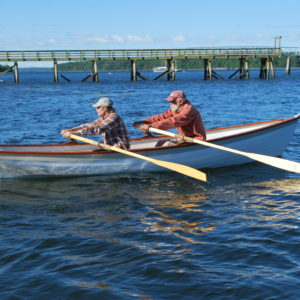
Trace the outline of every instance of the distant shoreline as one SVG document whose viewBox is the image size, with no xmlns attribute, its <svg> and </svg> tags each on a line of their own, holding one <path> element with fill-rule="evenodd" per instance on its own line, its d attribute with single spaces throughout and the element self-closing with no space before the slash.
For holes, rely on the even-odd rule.
<svg viewBox="0 0 300 300">
<path fill-rule="evenodd" d="M 48 72 L 53 72 L 53 68 L 51 67 L 47 68 L 43 67 L 22 67 L 24 68 L 19 68 L 20 72 L 39 72 L 43 71 Z M 59 70 L 59 73 L 64 73 L 85 72 L 92 73 L 91 70 L 65 70 L 63 71 Z M 238 70 L 238 68 L 228 68 L 216 67 L 212 69 L 221 71 L 225 70 Z M 127 70 L 119 69 L 121 70 L 100 70 L 98 71 L 99 73 L 104 72 L 115 72 L 126 71 L 130 71 L 129 69 Z M 182 71 L 200 71 L 204 69 L 202 69 L 182 69 Z M 276 67 L 273 69 L 278 70 L 284 70 L 287 68 L 281 67 Z M 144 69 L 140 71 L 143 71 L 152 72 L 152 69 Z M 260 70 L 260 68 L 249 68 L 249 70 Z M 300 69 L 300 67 L 291 67 L 291 69 Z"/>
</svg>

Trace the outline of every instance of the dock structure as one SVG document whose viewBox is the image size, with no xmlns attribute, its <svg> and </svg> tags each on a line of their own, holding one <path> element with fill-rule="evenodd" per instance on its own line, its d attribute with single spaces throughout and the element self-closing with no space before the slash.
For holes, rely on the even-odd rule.
<svg viewBox="0 0 300 300">
<path fill-rule="evenodd" d="M 298 60 L 300 60 L 300 48 L 292 47 L 284 47 L 286 48 L 282 48 L 282 56 L 283 56 L 287 58 L 286 65 L 286 69 L 285 73 L 288 75 L 290 75 L 291 71 L 291 58 L 293 57 L 297 57 Z"/>
<path fill-rule="evenodd" d="M 220 59 L 236 59 L 240 61 L 239 68 L 229 78 L 233 78 L 235 74 L 240 78 L 249 79 L 249 71 L 248 62 L 252 59 L 260 59 L 261 65 L 259 76 L 262 79 L 268 79 L 275 76 L 273 64 L 273 59 L 278 58 L 282 55 L 282 49 L 275 44 L 274 47 L 251 47 L 239 48 L 235 47 L 227 48 L 197 48 L 175 49 L 155 49 L 121 50 L 58 50 L 0 51 L 0 62 L 12 62 L 15 64 L 11 67 L 13 70 L 15 84 L 19 82 L 18 62 L 22 62 L 53 61 L 54 82 L 59 82 L 58 69 L 58 62 L 79 61 L 92 61 L 92 73 L 81 81 L 91 79 L 95 82 L 99 81 L 98 67 L 101 66 L 101 61 L 130 61 L 130 81 L 137 81 L 138 77 L 144 80 L 149 79 L 137 70 L 137 62 L 143 60 L 164 60 L 167 70 L 155 78 L 156 81 L 166 76 L 168 80 L 175 80 L 176 70 L 176 62 L 182 60 L 203 60 L 204 64 L 204 80 L 212 80 L 213 78 L 224 79 L 213 70 L 213 60 Z M 61 77 L 67 80 L 63 75 Z"/>
</svg>

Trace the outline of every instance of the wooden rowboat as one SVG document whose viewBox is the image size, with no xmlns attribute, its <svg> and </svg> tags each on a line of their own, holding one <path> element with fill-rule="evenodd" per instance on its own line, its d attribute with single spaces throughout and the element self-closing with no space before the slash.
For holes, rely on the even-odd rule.
<svg viewBox="0 0 300 300">
<path fill-rule="evenodd" d="M 0 177 L 13 176 L 54 176 L 97 175 L 144 172 L 158 172 L 167 170 L 149 162 L 114 152 L 99 149 L 96 145 L 77 143 L 68 144 L 34 145 L 0 145 Z M 207 142 L 228 147 L 238 150 L 273 156 L 280 156 L 286 148 L 294 133 L 300 114 L 293 117 L 262 122 L 207 130 Z M 243 156 L 196 144 L 184 144 L 168 147 L 155 147 L 158 141 L 171 138 L 164 136 L 157 137 L 145 137 L 131 140 L 131 151 L 154 159 L 180 163 L 197 169 L 221 167 L 249 163 L 251 159 Z"/>
</svg>

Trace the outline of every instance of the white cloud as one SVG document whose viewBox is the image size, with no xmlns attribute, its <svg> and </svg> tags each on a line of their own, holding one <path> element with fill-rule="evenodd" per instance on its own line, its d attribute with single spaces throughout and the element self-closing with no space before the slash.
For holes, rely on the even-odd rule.
<svg viewBox="0 0 300 300">
<path fill-rule="evenodd" d="M 201 47 L 231 47 L 260 46 L 273 47 L 275 35 L 259 34 L 247 34 L 243 35 L 239 34 L 217 35 L 212 35 L 198 36 L 192 39 L 188 42 L 192 43 L 197 44 Z"/>
<path fill-rule="evenodd" d="M 185 42 L 186 41 L 186 37 L 183 35 L 177 35 L 179 36 L 175 36 L 171 37 L 171 40 L 175 42 Z"/>
<path fill-rule="evenodd" d="M 300 34 L 289 34 L 285 36 L 284 35 L 284 39 L 290 40 L 293 41 L 298 41 L 299 43 L 300 39 Z"/>
<path fill-rule="evenodd" d="M 112 37 L 111 37 L 113 41 L 115 41 L 119 43 L 123 43 L 124 42 L 124 38 L 118 35 L 112 35 Z"/>
<path fill-rule="evenodd" d="M 86 41 L 84 42 L 89 42 L 87 43 L 92 42 L 92 43 L 94 42 L 102 44 L 105 44 L 109 42 L 109 39 L 102 37 L 89 37 L 91 38 L 82 39 Z"/>
<path fill-rule="evenodd" d="M 51 44 L 55 44 L 57 42 L 56 39 L 51 38 L 46 41 Z"/>
<path fill-rule="evenodd" d="M 115 34 L 109 35 L 93 35 L 81 32 L 75 33 L 68 33 L 52 36 L 48 36 L 39 37 L 33 36 L 0 36 L 0 50 L 34 50 L 85 49 L 101 49 L 144 48 L 163 48 L 206 47 L 204 48 L 213 47 L 250 46 L 264 46 L 273 47 L 274 43 L 274 38 L 276 35 L 260 33 L 245 34 L 211 35 L 186 36 L 184 35 L 162 36 L 136 35 L 132 34 L 122 35 Z M 282 34 L 282 46 L 298 47 L 300 40 L 300 34 L 296 33 Z"/>
<path fill-rule="evenodd" d="M 130 42 L 147 42 L 145 43 L 153 42 L 153 39 L 151 37 L 147 36 L 141 37 L 133 35 L 129 35 L 131 34 L 127 35 L 126 40 Z"/>
</svg>

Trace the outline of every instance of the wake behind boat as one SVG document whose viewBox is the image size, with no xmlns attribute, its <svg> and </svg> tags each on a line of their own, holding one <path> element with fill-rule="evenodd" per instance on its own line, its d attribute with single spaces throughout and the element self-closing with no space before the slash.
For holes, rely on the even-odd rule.
<svg viewBox="0 0 300 300">
<path fill-rule="evenodd" d="M 96 145 L 73 143 L 72 144 L 44 145 L 0 145 L 0 176 L 54 176 L 97 175 L 164 171 L 168 170 L 143 160 L 126 156 L 122 154 L 99 149 Z M 294 133 L 300 113 L 294 117 L 228 127 L 207 130 L 207 141 L 213 143 L 239 150 L 273 156 L 280 156 L 288 145 Z M 165 136 L 147 137 L 130 140 L 131 147 L 130 151 L 136 153 L 159 160 L 163 160 L 187 165 L 196 169 L 211 168 L 243 164 L 252 161 L 246 157 L 196 144 L 184 144 L 166 147 L 156 147 L 157 141 L 170 139 Z"/>
</svg>

